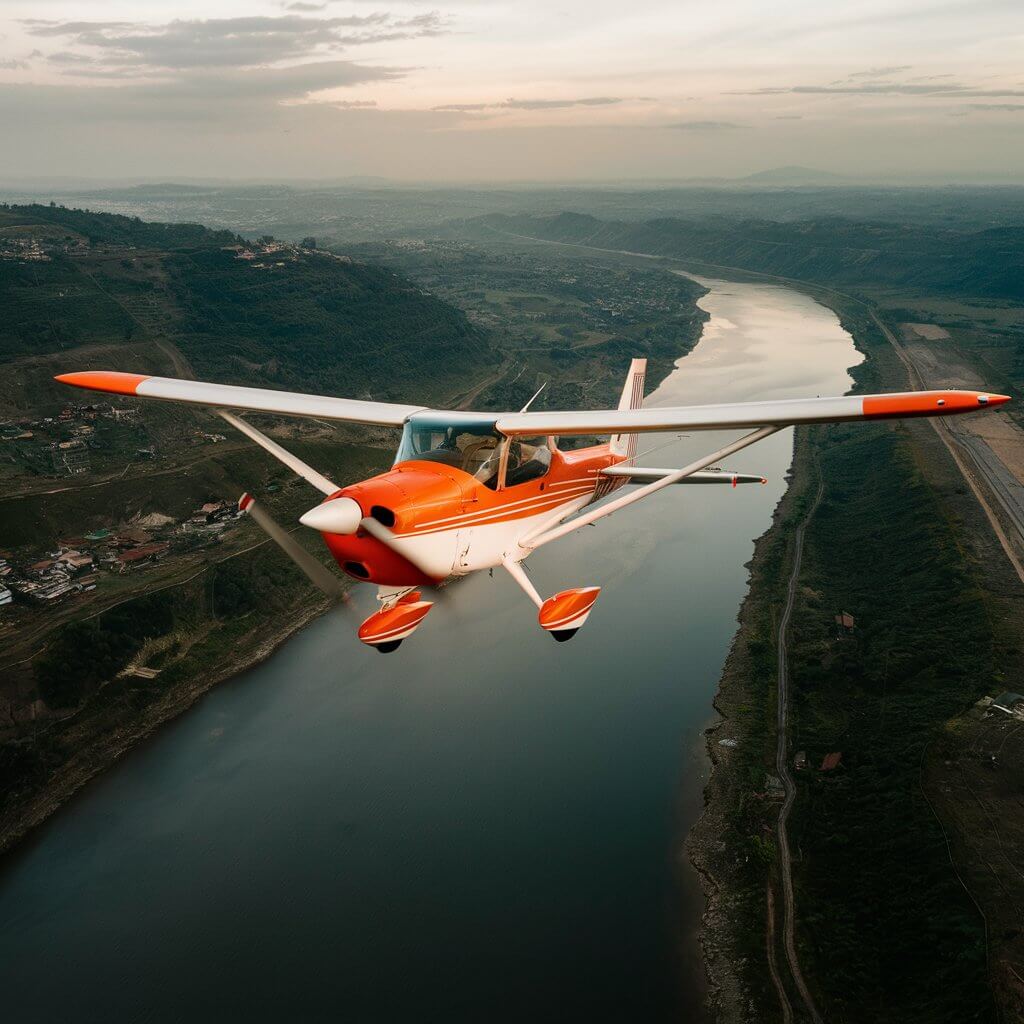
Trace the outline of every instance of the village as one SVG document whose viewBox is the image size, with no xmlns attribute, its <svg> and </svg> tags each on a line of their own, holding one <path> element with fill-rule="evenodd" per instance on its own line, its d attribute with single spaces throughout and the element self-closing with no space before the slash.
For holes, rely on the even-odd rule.
<svg viewBox="0 0 1024 1024">
<path fill-rule="evenodd" d="M 119 527 L 102 528 L 81 536 L 71 536 L 57 540 L 53 549 L 36 558 L 34 554 L 17 559 L 9 552 L 0 551 L 0 617 L 4 615 L 3 609 L 17 601 L 38 608 L 52 607 L 70 598 L 96 590 L 105 576 L 139 572 L 177 554 L 185 554 L 217 543 L 244 513 L 232 504 L 217 501 L 204 504 L 181 522 L 160 513 L 151 513 Z"/>
<path fill-rule="evenodd" d="M 67 404 L 57 416 L 0 420 L 0 459 L 17 470 L 37 476 L 78 476 L 96 468 L 93 464 L 94 457 L 113 462 L 112 468 L 132 462 L 158 459 L 157 450 L 149 443 L 139 419 L 139 409 L 133 405 L 98 404 Z M 191 440 L 192 445 L 215 444 L 225 440 L 225 435 L 196 430 Z M 117 430 L 124 427 L 133 428 L 129 431 Z"/>
</svg>

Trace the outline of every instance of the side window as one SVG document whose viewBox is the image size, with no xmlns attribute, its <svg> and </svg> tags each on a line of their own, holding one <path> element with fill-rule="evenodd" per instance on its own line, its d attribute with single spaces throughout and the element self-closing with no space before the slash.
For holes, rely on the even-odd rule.
<svg viewBox="0 0 1024 1024">
<path fill-rule="evenodd" d="M 545 439 L 528 440 L 515 438 L 510 441 L 505 476 L 505 487 L 511 487 L 538 479 L 546 475 L 550 468 L 552 455 Z"/>
</svg>

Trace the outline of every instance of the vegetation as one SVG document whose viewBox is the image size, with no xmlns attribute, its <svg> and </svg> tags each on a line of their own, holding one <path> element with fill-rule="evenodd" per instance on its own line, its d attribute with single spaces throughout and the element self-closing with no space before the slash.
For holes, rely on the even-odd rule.
<svg viewBox="0 0 1024 1024">
<path fill-rule="evenodd" d="M 952 530 L 915 465 L 906 440 L 898 432 L 881 428 L 827 430 L 818 455 L 827 491 L 806 535 L 804 587 L 793 625 L 792 749 L 808 751 L 809 770 L 798 777 L 800 793 L 790 825 L 791 843 L 802 852 L 797 871 L 802 956 L 831 1020 L 855 1020 L 871 1005 L 876 1022 L 991 1020 L 992 1006 L 985 988 L 985 935 L 981 920 L 952 871 L 942 831 L 921 790 L 921 767 L 927 746 L 949 718 L 962 712 L 994 685 L 993 640 L 983 600 Z M 833 615 L 843 609 L 855 614 L 857 626 L 852 637 L 836 637 Z M 842 751 L 842 767 L 828 774 L 816 770 L 829 751 Z"/>
<path fill-rule="evenodd" d="M 665 218 L 638 223 L 600 220 L 587 215 L 566 213 L 547 218 L 492 216 L 476 222 L 481 228 L 613 249 L 624 249 L 699 260 L 837 286 L 883 281 L 893 285 L 1019 300 L 1024 299 L 1024 240 L 1019 225 L 977 230 L 849 220 L 835 217 L 789 223 L 765 220 L 728 220 L 696 221 Z"/>
<path fill-rule="evenodd" d="M 292 387 L 318 393 L 428 399 L 450 386 L 451 366 L 457 362 L 462 373 L 482 372 L 495 355 L 484 332 L 470 324 L 463 314 L 390 270 L 300 249 L 286 248 L 252 260 L 240 260 L 230 246 L 240 244 L 236 236 L 191 225 L 148 224 L 133 218 L 55 207 L 0 207 L 0 250 L 7 240 L 39 239 L 47 258 L 38 260 L 0 259 L 0 288 L 5 314 L 0 333 L 0 362 L 92 346 L 121 348 L 113 357 L 119 369 L 162 372 L 166 358 L 152 342 L 164 339 L 176 345 L 197 373 L 226 382 Z M 0 393 L 16 409 L 31 411 L 67 401 L 67 394 L 47 379 L 49 365 L 25 366 L 29 387 Z"/>
</svg>

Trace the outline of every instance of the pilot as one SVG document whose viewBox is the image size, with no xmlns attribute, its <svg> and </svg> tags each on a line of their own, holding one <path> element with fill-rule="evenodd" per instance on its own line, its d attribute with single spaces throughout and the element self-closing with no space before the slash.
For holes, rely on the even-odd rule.
<svg viewBox="0 0 1024 1024">
<path fill-rule="evenodd" d="M 505 479 L 507 487 L 514 486 L 546 475 L 551 463 L 551 450 L 545 445 L 534 446 L 525 461 L 523 460 L 524 446 L 517 441 L 511 441 Z"/>
</svg>

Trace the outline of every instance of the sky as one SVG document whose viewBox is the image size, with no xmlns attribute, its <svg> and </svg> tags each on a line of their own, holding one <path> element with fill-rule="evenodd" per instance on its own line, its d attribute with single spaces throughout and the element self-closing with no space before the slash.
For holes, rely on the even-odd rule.
<svg viewBox="0 0 1024 1024">
<path fill-rule="evenodd" d="M 784 165 L 801 165 L 862 180 L 1024 182 L 1024 0 L 557 0 L 175 0 L 1 0 L 0 19 L 0 178 L 331 180 L 373 175 L 408 182 L 661 182 L 710 177 L 739 177 Z"/>
</svg>

